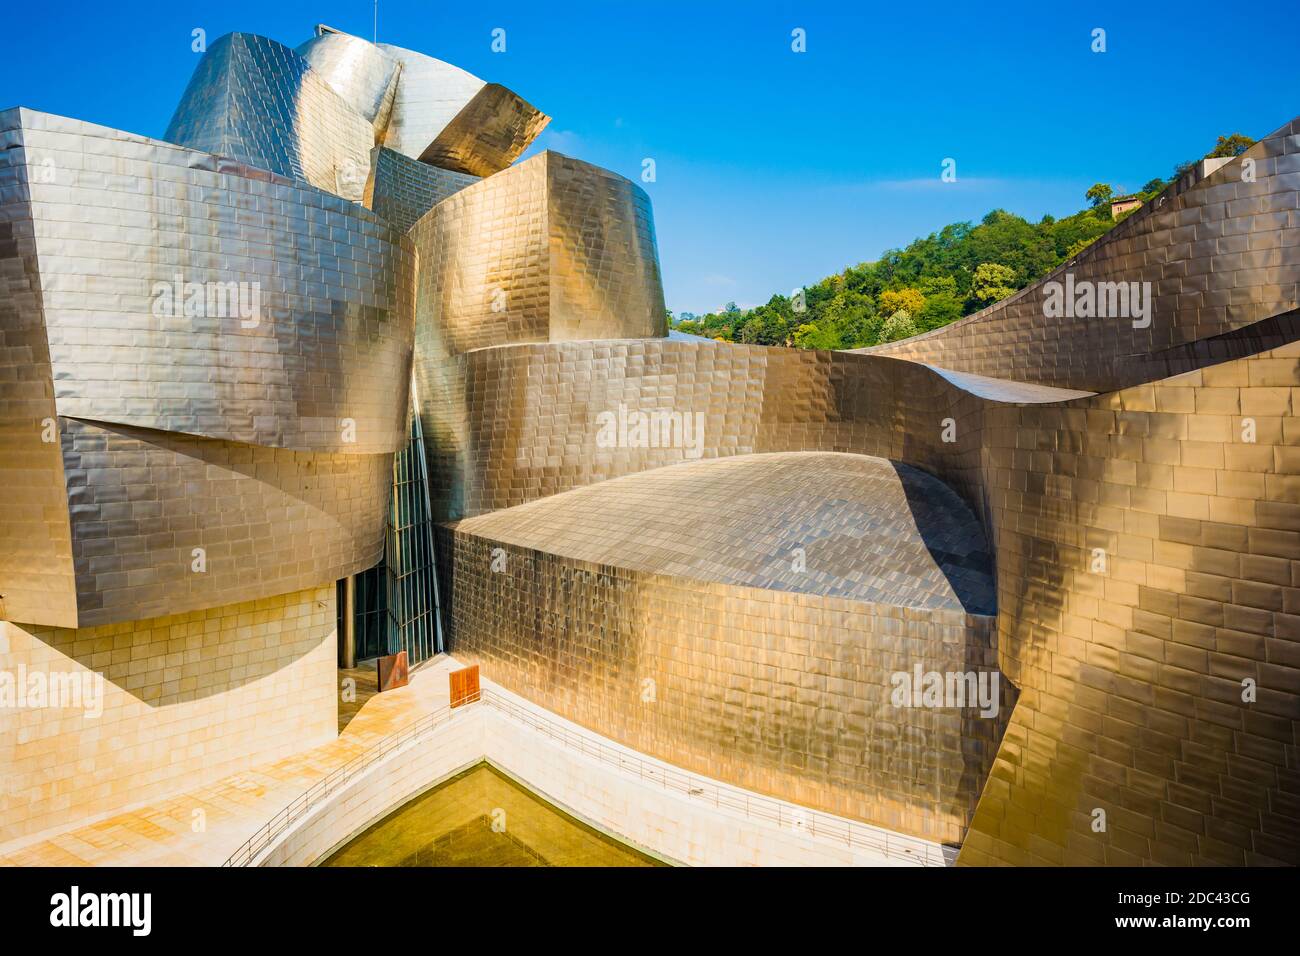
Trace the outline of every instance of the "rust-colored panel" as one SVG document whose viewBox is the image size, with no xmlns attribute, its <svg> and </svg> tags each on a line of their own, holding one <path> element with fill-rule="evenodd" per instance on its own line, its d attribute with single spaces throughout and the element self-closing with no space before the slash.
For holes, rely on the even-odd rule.
<svg viewBox="0 0 1300 956">
<path fill-rule="evenodd" d="M 382 692 L 404 686 L 409 682 L 409 670 L 407 654 L 405 650 L 393 655 L 384 655 L 377 658 L 378 681 L 378 691 Z"/>
<path fill-rule="evenodd" d="M 480 700 L 480 683 L 479 664 L 474 665 L 454 671 L 449 673 L 450 695 L 450 706 L 454 708 Z"/>
</svg>

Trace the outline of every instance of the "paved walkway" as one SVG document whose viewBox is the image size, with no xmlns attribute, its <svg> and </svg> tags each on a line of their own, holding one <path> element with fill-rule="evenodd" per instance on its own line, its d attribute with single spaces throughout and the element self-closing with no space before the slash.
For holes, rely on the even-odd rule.
<svg viewBox="0 0 1300 956">
<path fill-rule="evenodd" d="M 448 703 L 448 672 L 461 666 L 444 655 L 417 668 L 408 686 L 366 698 L 364 680 L 358 679 L 358 709 L 350 714 L 346 705 L 339 716 L 347 718 L 339 738 L 318 747 L 101 820 L 51 834 L 0 844 L 0 866 L 169 866 L 220 865 L 261 825 L 320 778 L 425 714 Z"/>
</svg>

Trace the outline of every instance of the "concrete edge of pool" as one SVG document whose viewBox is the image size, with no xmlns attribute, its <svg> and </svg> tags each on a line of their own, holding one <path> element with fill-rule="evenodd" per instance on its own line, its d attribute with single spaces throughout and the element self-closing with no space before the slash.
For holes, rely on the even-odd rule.
<svg viewBox="0 0 1300 956">
<path fill-rule="evenodd" d="M 952 865 L 955 849 L 824 814 L 690 774 L 601 737 L 485 680 L 484 700 L 449 712 L 433 727 L 382 754 L 296 818 L 253 854 L 250 863 L 263 866 L 310 866 L 324 860 L 377 823 L 456 775 L 485 762 L 575 821 L 645 855 L 675 865 L 713 866 L 814 865 Z M 460 665 L 446 656 L 413 676 L 413 682 L 446 682 L 446 674 Z"/>
<path fill-rule="evenodd" d="M 487 758 L 472 766 L 455 772 L 425 789 L 328 852 L 312 865 L 325 867 L 444 866 L 456 867 L 533 866 L 626 867 L 677 865 L 633 844 L 557 805 Z"/>
</svg>

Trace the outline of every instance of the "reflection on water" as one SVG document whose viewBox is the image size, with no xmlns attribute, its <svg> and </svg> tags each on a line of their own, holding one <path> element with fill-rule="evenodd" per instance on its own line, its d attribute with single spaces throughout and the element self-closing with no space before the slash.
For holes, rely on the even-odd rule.
<svg viewBox="0 0 1300 956">
<path fill-rule="evenodd" d="M 364 831 L 320 864 L 324 866 L 651 866 L 662 864 L 579 822 L 483 762 L 405 804 Z"/>
</svg>

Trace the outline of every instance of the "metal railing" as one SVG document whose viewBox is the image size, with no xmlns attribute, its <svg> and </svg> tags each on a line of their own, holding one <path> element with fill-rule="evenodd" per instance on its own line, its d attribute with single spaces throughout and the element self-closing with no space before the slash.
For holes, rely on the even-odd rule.
<svg viewBox="0 0 1300 956">
<path fill-rule="evenodd" d="M 225 861 L 224 867 L 247 866 L 281 834 L 319 803 L 346 785 L 355 777 L 373 764 L 444 723 L 448 720 L 453 712 L 450 707 L 444 705 L 383 739 L 376 745 L 338 767 L 312 785 L 291 803 L 279 811 L 260 828 Z"/>
<path fill-rule="evenodd" d="M 484 688 L 477 699 L 463 706 L 483 703 L 554 742 L 622 772 L 718 809 L 723 809 L 816 839 L 842 845 L 850 849 L 876 853 L 889 859 L 921 866 L 949 866 L 953 852 L 933 843 L 770 798 L 675 769 L 659 761 L 637 755 L 526 708 L 495 690 Z M 446 722 L 456 711 L 445 705 L 402 729 L 328 774 L 275 815 L 226 860 L 224 866 L 249 866 L 280 834 L 370 766 Z"/>
</svg>

